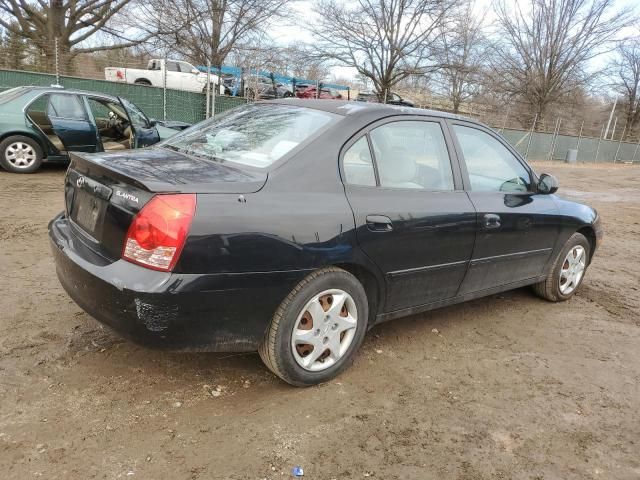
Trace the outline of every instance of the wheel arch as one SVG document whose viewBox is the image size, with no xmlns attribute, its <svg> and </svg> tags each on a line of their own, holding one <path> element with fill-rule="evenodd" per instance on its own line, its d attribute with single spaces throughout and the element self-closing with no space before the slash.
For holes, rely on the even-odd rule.
<svg viewBox="0 0 640 480">
<path fill-rule="evenodd" d="M 372 327 L 375 323 L 378 312 L 383 304 L 383 300 L 382 296 L 384 291 L 377 277 L 374 272 L 362 265 L 354 263 L 338 263 L 333 265 L 344 270 L 350 273 L 357 278 L 364 288 L 366 293 L 369 306 L 369 311 L 368 328 Z"/>
<path fill-rule="evenodd" d="M 141 84 L 152 85 L 152 83 L 149 79 L 142 77 L 138 78 L 137 77 L 134 81 L 134 84 Z"/>
<path fill-rule="evenodd" d="M 580 233 L 586 237 L 589 243 L 589 263 L 591 263 L 592 258 L 595 251 L 596 245 L 596 236 L 594 228 L 591 226 L 583 226 L 576 231 L 576 233 Z"/>
<path fill-rule="evenodd" d="M 42 151 L 43 159 L 47 158 L 49 153 L 49 149 L 45 143 L 44 145 L 43 139 L 36 134 L 32 132 L 28 131 L 11 131 L 0 135 L 0 142 L 2 142 L 9 138 L 13 136 L 22 136 L 27 137 L 33 140 L 38 144 Z"/>
</svg>

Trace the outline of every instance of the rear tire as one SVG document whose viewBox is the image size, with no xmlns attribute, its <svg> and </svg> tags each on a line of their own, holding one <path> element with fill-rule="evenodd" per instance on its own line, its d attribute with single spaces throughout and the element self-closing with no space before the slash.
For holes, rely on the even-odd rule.
<svg viewBox="0 0 640 480">
<path fill-rule="evenodd" d="M 282 302 L 274 314 L 268 331 L 259 349 L 259 353 L 266 366 L 275 374 L 288 383 L 295 386 L 310 386 L 325 382 L 335 377 L 352 363 L 355 353 L 362 343 L 367 329 L 368 313 L 368 304 L 365 290 L 359 281 L 351 274 L 337 267 L 330 267 L 313 272 L 299 283 Z"/>
<path fill-rule="evenodd" d="M 581 285 L 589 263 L 590 253 L 590 246 L 589 242 L 585 236 L 579 233 L 574 233 L 567 241 L 555 260 L 553 266 L 550 271 L 545 280 L 533 285 L 534 292 L 540 297 L 552 302 L 556 302 L 565 301 L 572 297 Z"/>
<path fill-rule="evenodd" d="M 6 170 L 13 173 L 32 173 L 38 170 L 42 164 L 43 152 L 38 142 L 29 137 L 18 135 L 7 137 L 0 144 L 0 165 Z"/>
</svg>

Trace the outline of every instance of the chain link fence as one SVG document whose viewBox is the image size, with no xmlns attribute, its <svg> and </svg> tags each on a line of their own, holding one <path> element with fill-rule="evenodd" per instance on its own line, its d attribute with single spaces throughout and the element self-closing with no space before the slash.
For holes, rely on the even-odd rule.
<svg viewBox="0 0 640 480">
<path fill-rule="evenodd" d="M 580 163 L 592 163 L 601 162 L 624 163 L 640 162 L 640 142 L 624 142 L 620 140 L 605 140 L 598 138 L 563 135 L 555 135 L 551 133 L 535 132 L 512 129 L 497 130 L 528 160 L 541 161 L 566 160 L 570 150 L 575 150 L 576 161 Z"/>
</svg>

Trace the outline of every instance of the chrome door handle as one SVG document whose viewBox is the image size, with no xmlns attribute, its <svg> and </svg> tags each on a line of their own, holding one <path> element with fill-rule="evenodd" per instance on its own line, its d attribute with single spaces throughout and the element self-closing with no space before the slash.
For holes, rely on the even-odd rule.
<svg viewBox="0 0 640 480">
<path fill-rule="evenodd" d="M 487 229 L 493 229 L 500 228 L 501 226 L 501 219 L 499 215 L 495 214 L 485 214 L 484 217 L 484 227 Z"/>
<path fill-rule="evenodd" d="M 393 225 L 391 220 L 389 217 L 382 215 L 367 215 L 366 218 L 367 227 L 370 231 L 379 232 L 388 232 L 393 230 Z"/>
</svg>

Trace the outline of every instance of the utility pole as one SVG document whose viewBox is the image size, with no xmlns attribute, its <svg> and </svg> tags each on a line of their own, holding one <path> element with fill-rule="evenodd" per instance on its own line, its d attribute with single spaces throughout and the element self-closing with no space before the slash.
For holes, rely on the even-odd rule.
<svg viewBox="0 0 640 480">
<path fill-rule="evenodd" d="M 604 134 L 604 138 L 606 139 L 609 129 L 614 113 L 617 103 L 617 97 L 616 97 L 608 120 Z"/>
<path fill-rule="evenodd" d="M 610 140 L 613 140 L 614 137 L 617 124 L 617 115 L 614 120 L 614 124 L 613 126 L 611 135 Z M 606 140 L 606 136 L 605 134 L 605 138 Z"/>
</svg>

